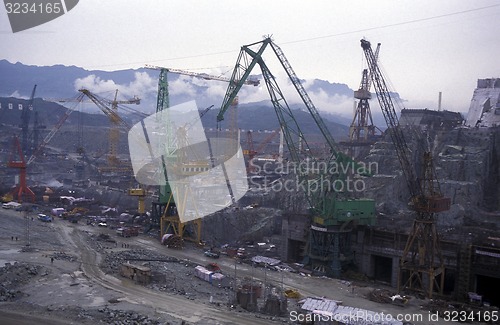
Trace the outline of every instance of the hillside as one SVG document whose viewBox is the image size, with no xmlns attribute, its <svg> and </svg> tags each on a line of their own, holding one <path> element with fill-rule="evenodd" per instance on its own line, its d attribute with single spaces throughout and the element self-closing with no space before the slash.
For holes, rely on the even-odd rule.
<svg viewBox="0 0 500 325">
<path fill-rule="evenodd" d="M 19 126 L 21 113 L 17 108 L 18 104 L 26 104 L 34 85 L 37 85 L 34 106 L 39 115 L 40 123 L 50 129 L 64 115 L 65 107 L 42 100 L 42 98 L 76 98 L 79 88 L 84 87 L 105 98 L 113 98 L 115 90 L 119 90 L 119 99 L 127 99 L 138 95 L 141 99 L 141 105 L 133 105 L 133 109 L 152 115 L 156 106 L 158 71 L 143 69 L 131 69 L 115 71 L 86 70 L 80 67 L 59 65 L 51 66 L 32 66 L 0 60 L 0 116 L 2 123 L 15 126 Z M 223 98 L 227 84 L 223 82 L 210 81 L 173 74 L 168 74 L 170 99 L 172 105 L 195 99 L 200 109 L 213 105 L 215 106 L 202 120 L 206 128 L 215 128 L 218 108 Z M 278 128 L 278 122 L 264 85 L 258 87 L 243 87 L 240 93 L 240 103 L 238 113 L 238 127 L 245 130 L 273 130 Z M 347 107 L 352 107 L 352 90 L 347 85 L 315 79 L 304 83 L 308 92 L 313 99 L 317 93 L 327 94 L 337 102 L 341 99 L 349 103 Z M 329 102 L 319 101 L 316 105 L 320 111 L 335 139 L 339 140 L 347 136 L 350 117 L 335 112 L 333 108 L 322 110 Z M 308 115 L 289 81 L 283 80 L 281 84 L 290 106 L 296 110 L 296 118 L 303 127 L 305 133 L 312 134 L 318 133 L 316 126 Z M 89 124 L 96 126 L 107 126 L 108 120 L 97 107 L 91 103 L 81 106 L 82 112 L 74 111 L 64 124 L 68 125 Z M 141 117 L 123 112 L 123 117 L 133 123 L 138 121 Z M 7 107 L 10 102 L 13 106 L 12 111 Z M 75 104 L 67 103 L 66 108 Z M 31 124 L 35 115 L 31 115 Z M 331 105 L 336 105 L 332 99 Z"/>
</svg>

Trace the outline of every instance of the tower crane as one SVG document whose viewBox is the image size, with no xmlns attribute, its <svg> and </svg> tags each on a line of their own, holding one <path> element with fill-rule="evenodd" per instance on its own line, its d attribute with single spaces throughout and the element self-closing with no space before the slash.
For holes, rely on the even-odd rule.
<svg viewBox="0 0 500 325">
<path fill-rule="evenodd" d="M 262 41 L 248 45 L 242 46 L 220 110 L 217 117 L 218 121 L 224 120 L 225 113 L 255 66 L 259 65 L 265 82 L 286 143 L 290 153 L 289 165 L 293 168 L 299 180 L 298 184 L 304 184 L 306 195 L 310 208 L 310 226 L 304 263 L 309 265 L 313 271 L 338 277 L 341 273 L 342 265 L 353 261 L 353 253 L 350 248 L 350 234 L 356 225 L 370 225 L 374 223 L 374 201 L 366 199 L 350 199 L 345 188 L 341 188 L 349 178 L 349 170 L 345 171 L 340 166 L 356 169 L 361 166 L 340 152 L 334 139 L 281 49 L 268 36 Z M 298 93 L 328 146 L 330 151 L 327 157 L 316 157 L 312 155 L 309 145 L 294 114 L 293 110 L 289 107 L 273 75 L 264 61 L 262 55 L 268 46 L 272 49 Z M 359 173 L 362 169 L 358 169 L 353 173 Z M 301 146 L 305 149 L 300 151 Z"/>
<path fill-rule="evenodd" d="M 197 219 L 186 223 L 181 222 L 178 216 L 176 202 L 174 202 L 172 190 L 167 180 L 166 185 L 160 186 L 158 202 L 152 202 L 152 226 L 160 227 L 161 237 L 171 228 L 174 234 L 184 239 L 199 243 L 201 239 L 201 219 Z M 172 73 L 190 76 L 207 80 L 212 80 L 228 82 L 231 80 L 224 77 L 192 72 L 184 70 L 163 67 L 151 65 L 145 65 L 145 68 L 160 71 L 158 81 L 158 89 L 156 113 L 166 110 L 170 107 L 170 102 L 168 80 L 168 73 Z M 164 152 L 167 152 L 162 158 L 162 163 L 165 167 L 165 160 L 176 160 L 176 147 L 174 143 L 168 139 L 168 134 L 164 146 Z M 248 80 L 243 83 L 248 85 L 259 86 L 259 80 Z M 206 109 L 202 114 L 206 113 L 209 109 Z M 167 131 L 172 133 L 172 130 Z"/>
<path fill-rule="evenodd" d="M 29 125 L 31 113 L 32 109 L 33 111 L 33 106 L 34 96 L 36 91 L 37 85 L 34 85 L 30 98 L 26 107 L 24 105 L 21 114 L 21 120 L 22 138 L 22 142 L 21 146 L 22 150 L 26 156 L 27 155 L 31 153 L 29 152 L 31 148 L 31 147 L 28 142 L 29 142 Z"/>
<path fill-rule="evenodd" d="M 54 126 L 51 130 L 44 138 L 41 143 L 37 146 L 27 162 L 28 165 L 32 163 L 38 155 L 42 152 L 45 147 L 50 141 L 61 127 L 67 119 L 75 109 L 77 105 L 71 107 L 66 110 L 64 114 Z M 82 101 L 84 96 L 85 95 L 81 94 L 79 96 L 71 101 L 78 103 Z"/>
<path fill-rule="evenodd" d="M 365 143 L 369 143 L 369 139 L 375 137 L 375 128 L 370 108 L 369 101 L 371 98 L 371 79 L 369 75 L 368 69 L 364 69 L 362 73 L 362 77 L 359 89 L 354 92 L 354 98 L 359 100 L 354 116 L 349 129 L 349 137 L 351 142 L 350 145 L 353 145 Z M 380 48 L 380 44 L 378 43 L 374 56 L 377 61 Z"/>
<path fill-rule="evenodd" d="M 434 167 L 432 153 L 426 149 L 421 158 L 422 168 L 418 176 L 416 167 L 412 160 L 412 154 L 407 142 L 403 130 L 400 126 L 392 98 L 373 52 L 369 41 L 362 39 L 361 43 L 370 71 L 370 75 L 374 85 L 379 103 L 388 127 L 388 131 L 396 150 L 410 194 L 410 207 L 416 215 L 400 260 L 400 266 L 398 280 L 398 291 L 402 288 L 423 291 L 429 299 L 435 290 L 442 295 L 444 282 L 444 263 L 441 251 L 439 239 L 435 223 L 435 214 L 450 209 L 451 200 L 442 194 Z"/>
<path fill-rule="evenodd" d="M 88 90 L 81 88 L 79 91 L 86 96 L 109 117 L 111 123 L 111 127 L 109 131 L 109 144 L 108 161 L 110 169 L 115 170 L 119 167 L 120 162 L 117 156 L 118 152 L 118 145 L 120 132 L 119 127 L 124 127 L 128 130 L 130 127 L 127 122 L 118 115 L 118 104 L 140 104 L 140 100 L 136 95 L 134 98 L 127 100 L 117 100 L 118 91 L 117 89 L 113 100 L 109 100 L 99 97 Z"/>
<path fill-rule="evenodd" d="M 127 131 L 130 127 L 127 122 L 120 117 L 118 113 L 118 104 L 140 104 L 140 100 L 136 95 L 134 98 L 127 100 L 117 100 L 118 90 L 115 91 L 115 95 L 113 100 L 102 98 L 91 92 L 87 89 L 83 88 L 79 90 L 80 94 L 79 96 L 73 99 L 44 99 L 49 101 L 64 102 L 73 102 L 82 103 L 85 96 L 92 102 L 109 118 L 111 125 L 109 132 L 109 140 L 108 161 L 110 169 L 117 169 L 120 162 L 117 157 L 120 127 L 124 127 Z M 38 150 L 41 150 L 54 135 L 74 110 L 74 108 L 69 108 L 60 120 L 46 137 L 40 146 Z M 32 156 L 29 162 L 35 158 Z"/>
<path fill-rule="evenodd" d="M 17 186 L 13 191 L 15 197 L 16 195 L 19 203 L 23 202 L 24 197 L 28 196 L 33 204 L 35 201 L 35 195 L 31 189 L 27 186 L 26 177 L 26 170 L 27 166 L 21 146 L 17 137 L 14 137 L 13 142 L 13 149 L 7 166 L 13 168 L 19 169 L 19 182 Z M 17 155 L 17 160 L 16 157 L 16 153 Z"/>
</svg>

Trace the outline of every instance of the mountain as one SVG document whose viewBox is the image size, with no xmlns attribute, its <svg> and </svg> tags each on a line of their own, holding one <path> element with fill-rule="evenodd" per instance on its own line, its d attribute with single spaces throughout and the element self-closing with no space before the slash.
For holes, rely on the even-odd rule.
<svg viewBox="0 0 500 325">
<path fill-rule="evenodd" d="M 34 85 L 38 85 L 37 96 L 41 95 L 45 98 L 68 98 L 75 97 L 77 90 L 74 85 L 75 80 L 84 78 L 90 75 L 94 75 L 103 80 L 112 80 L 117 84 L 125 84 L 134 79 L 134 70 L 125 70 L 110 72 L 94 70 L 89 71 L 75 66 L 53 65 L 55 66 L 29 66 L 18 62 L 13 64 L 5 60 L 0 60 L 0 97 L 7 97 L 13 96 L 18 97 L 29 97 Z"/>
<path fill-rule="evenodd" d="M 128 105 L 134 110 L 149 114 L 155 112 L 159 71 L 144 69 L 131 69 L 116 71 L 87 70 L 79 67 L 58 65 L 52 66 L 32 66 L 0 60 L 0 97 L 26 99 L 30 97 L 33 86 L 37 85 L 35 105 L 42 105 L 39 98 L 77 98 L 79 88 L 85 88 L 105 98 L 112 99 L 118 89 L 118 99 L 123 100 L 137 96 L 141 98 L 141 105 Z M 353 90 L 344 84 L 315 79 L 302 82 L 306 90 L 325 120 L 335 139 L 345 138 L 348 133 L 348 126 L 351 121 L 353 97 Z M 173 105 L 195 99 L 200 110 L 212 105 L 215 107 L 202 119 L 207 127 L 215 127 L 215 117 L 225 94 L 227 83 L 219 81 L 201 79 L 170 73 L 168 75 L 170 104 Z M 239 93 L 240 102 L 238 117 L 239 127 L 243 129 L 264 130 L 276 129 L 278 125 L 265 85 L 260 76 L 251 76 L 261 80 L 261 86 L 243 86 Z M 306 111 L 305 107 L 290 81 L 285 79 L 278 81 L 290 107 L 295 110 L 300 124 L 304 125 L 304 132 L 319 133 Z M 87 104 L 83 110 L 88 113 L 100 114 L 100 110 L 93 104 Z M 8 120 L 9 125 L 17 123 L 13 114 L 2 114 L 14 120 Z M 47 124 L 54 123 L 55 116 L 47 114 Z M 134 121 L 137 117 L 130 116 Z"/>
</svg>

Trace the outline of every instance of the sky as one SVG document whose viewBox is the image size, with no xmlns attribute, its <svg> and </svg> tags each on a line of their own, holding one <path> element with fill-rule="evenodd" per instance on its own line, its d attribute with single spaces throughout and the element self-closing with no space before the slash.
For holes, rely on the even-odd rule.
<svg viewBox="0 0 500 325">
<path fill-rule="evenodd" d="M 80 0 L 76 7 L 62 16 L 45 24 L 17 33 L 12 33 L 4 6 L 0 6 L 0 59 L 31 65 L 72 65 L 85 68 L 110 71 L 141 67 L 148 64 L 193 71 L 230 76 L 241 46 L 261 41 L 265 35 L 272 35 L 274 42 L 280 46 L 299 77 L 306 80 L 319 79 L 346 84 L 353 89 L 359 88 L 362 70 L 367 67 L 359 41 L 363 38 L 371 41 L 373 48 L 381 42 L 380 63 L 392 90 L 399 93 L 408 108 L 438 108 L 438 93 L 442 91 L 442 108 L 453 111 L 467 112 L 478 79 L 500 77 L 498 54 L 500 50 L 500 3 L 495 0 L 443 0 L 397 1 L 393 0 L 359 1 L 354 0 L 282 1 L 257 0 L 251 1 L 217 0 L 212 1 L 174 0 L 129 0 Z M 284 78 L 284 73 L 270 51 L 263 55 L 271 70 Z M 325 101 L 336 100 L 322 94 L 314 94 L 313 100 Z M 240 96 L 240 101 L 251 100 Z"/>
</svg>

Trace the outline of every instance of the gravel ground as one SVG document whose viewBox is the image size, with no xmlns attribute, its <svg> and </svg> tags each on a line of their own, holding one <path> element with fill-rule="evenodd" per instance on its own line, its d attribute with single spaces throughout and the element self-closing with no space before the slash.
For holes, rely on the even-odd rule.
<svg viewBox="0 0 500 325">
<path fill-rule="evenodd" d="M 423 307 L 430 302 L 413 297 L 407 307 L 401 307 L 369 301 L 366 297 L 374 289 L 371 284 L 302 276 L 294 273 L 265 271 L 248 264 L 238 264 L 232 259 L 225 257 L 215 260 L 204 257 L 201 250 L 189 246 L 182 250 L 172 250 L 145 236 L 126 238 L 116 237 L 111 229 L 71 223 L 58 219 L 51 223 L 44 223 L 35 219 L 30 224 L 30 241 L 26 234 L 26 219 L 21 212 L 1 210 L 2 223 L 0 234 L 0 324 L 202 324 L 267 324 L 290 323 L 289 319 L 249 312 L 239 307 L 230 308 L 234 294 L 232 282 L 257 284 L 264 279 L 276 289 L 292 286 L 307 296 L 324 296 L 330 299 L 342 300 L 344 305 L 387 313 L 428 313 Z M 217 262 L 228 279 L 228 286 L 214 286 L 194 276 L 195 265 L 205 265 L 213 260 Z M 119 275 L 119 268 L 124 261 L 149 267 L 153 270 L 152 282 L 145 287 Z M 288 300 L 288 312 L 298 307 L 296 300 Z M 232 276 L 238 266 L 238 282 Z M 431 324 L 447 324 L 441 320 Z"/>
</svg>

